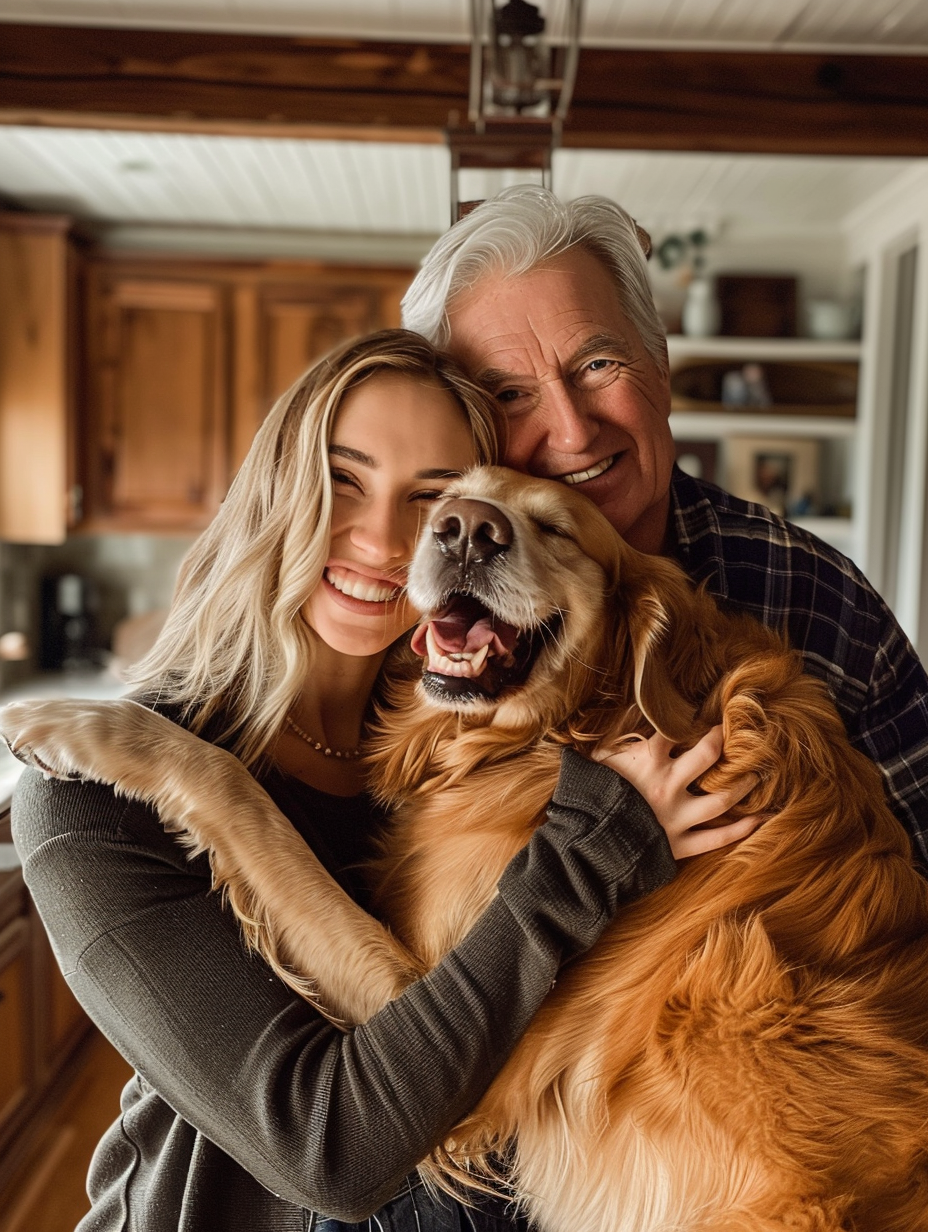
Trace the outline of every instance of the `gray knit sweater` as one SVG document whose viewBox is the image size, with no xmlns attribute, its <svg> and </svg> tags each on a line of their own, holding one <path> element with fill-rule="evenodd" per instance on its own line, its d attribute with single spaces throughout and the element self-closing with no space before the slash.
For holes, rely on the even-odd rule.
<svg viewBox="0 0 928 1232">
<path fill-rule="evenodd" d="M 494 901 L 461 944 L 432 971 L 368 1022 L 345 1035 L 331 1026 L 244 950 L 235 919 L 211 891 L 206 857 L 190 860 L 147 809 L 100 785 L 45 780 L 37 771 L 24 773 L 14 799 L 13 826 L 26 877 L 70 987 L 100 1028 L 137 1070 L 122 1096 L 122 1114 L 100 1143 L 89 1177 L 93 1209 L 80 1226 L 83 1231 L 296 1232 L 310 1226 L 309 1210 L 355 1221 L 376 1210 L 396 1193 L 406 1175 L 479 1099 L 534 1015 L 563 962 L 592 945 L 619 906 L 668 882 L 676 870 L 665 836 L 640 796 L 618 775 L 567 750 L 547 822 L 506 869 Z M 298 826 L 312 842 L 312 811 L 319 810 L 321 848 L 327 847 L 322 820 L 352 804 L 308 789 Z"/>
</svg>

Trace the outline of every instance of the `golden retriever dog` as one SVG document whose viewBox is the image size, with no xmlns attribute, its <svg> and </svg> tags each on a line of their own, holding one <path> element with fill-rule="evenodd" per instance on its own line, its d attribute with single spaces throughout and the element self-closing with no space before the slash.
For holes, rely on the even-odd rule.
<svg viewBox="0 0 928 1232">
<path fill-rule="evenodd" d="M 724 753 L 697 786 L 715 792 L 753 773 L 757 784 L 730 815 L 765 814 L 764 824 L 741 843 L 682 863 L 675 881 L 621 912 L 591 952 L 566 967 L 514 1054 L 446 1149 L 473 1169 L 493 1151 L 505 1151 L 515 1190 L 541 1232 L 917 1232 L 928 1228 L 928 888 L 913 867 L 907 837 L 886 806 L 878 770 L 850 745 L 826 690 L 776 634 L 745 617 L 727 615 L 672 562 L 637 553 L 625 545 L 590 502 L 562 486 L 485 467 L 457 481 L 435 508 L 412 565 L 409 591 L 427 617 L 410 642 L 426 669 L 397 671 L 369 756 L 372 785 L 392 807 L 393 822 L 377 872 L 384 927 L 349 901 L 237 760 L 135 704 L 23 703 L 5 708 L 1 730 L 20 755 L 46 769 L 100 779 L 149 801 L 190 846 L 206 850 L 248 937 L 289 982 L 347 1023 L 367 1018 L 454 944 L 492 897 L 504 866 L 540 823 L 557 778 L 561 748 L 660 732 L 684 748 L 721 723 Z"/>
</svg>

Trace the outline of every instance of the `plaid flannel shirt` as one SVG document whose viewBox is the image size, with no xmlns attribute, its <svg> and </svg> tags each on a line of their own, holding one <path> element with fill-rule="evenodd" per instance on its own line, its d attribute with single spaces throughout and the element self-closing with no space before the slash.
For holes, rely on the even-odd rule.
<svg viewBox="0 0 928 1232">
<path fill-rule="evenodd" d="M 785 631 L 791 645 L 803 652 L 808 671 L 827 682 L 853 744 L 873 759 L 882 771 L 890 807 L 909 833 L 916 858 L 928 868 L 928 676 L 889 609 L 858 569 L 846 558 L 811 534 L 782 520 L 760 505 L 748 503 L 675 469 L 671 487 L 672 521 L 676 536 L 675 556 L 695 581 L 707 581 L 709 590 L 724 603 L 746 610 L 770 627 Z"/>
</svg>

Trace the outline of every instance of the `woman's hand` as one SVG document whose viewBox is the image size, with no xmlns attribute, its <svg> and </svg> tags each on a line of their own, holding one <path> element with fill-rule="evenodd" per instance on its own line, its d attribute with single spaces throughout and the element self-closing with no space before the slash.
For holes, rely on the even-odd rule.
<svg viewBox="0 0 928 1232">
<path fill-rule="evenodd" d="M 717 762 L 722 752 L 722 728 L 718 726 L 713 728 L 691 749 L 674 758 L 670 756 L 674 743 L 658 733 L 647 739 L 632 735 L 612 744 L 597 746 L 591 754 L 592 759 L 607 765 L 631 783 L 646 800 L 667 835 L 674 858 L 680 860 L 723 847 L 750 835 L 764 821 L 762 816 L 750 815 L 731 822 L 714 825 L 753 788 L 756 782 L 754 775 L 744 775 L 726 792 L 693 795 L 687 788 Z"/>
</svg>

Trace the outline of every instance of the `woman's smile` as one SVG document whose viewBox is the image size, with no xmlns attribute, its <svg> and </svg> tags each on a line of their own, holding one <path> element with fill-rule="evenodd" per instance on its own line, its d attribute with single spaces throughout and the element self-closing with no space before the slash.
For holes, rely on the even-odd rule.
<svg viewBox="0 0 928 1232">
<path fill-rule="evenodd" d="M 324 573 L 324 582 L 336 592 L 336 598 L 358 606 L 382 608 L 385 604 L 398 598 L 402 592 L 403 584 L 396 580 L 379 579 L 355 571 L 350 568 L 338 565 L 328 565 Z"/>
</svg>

